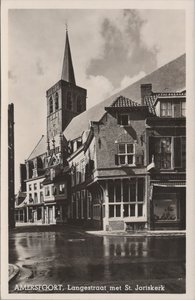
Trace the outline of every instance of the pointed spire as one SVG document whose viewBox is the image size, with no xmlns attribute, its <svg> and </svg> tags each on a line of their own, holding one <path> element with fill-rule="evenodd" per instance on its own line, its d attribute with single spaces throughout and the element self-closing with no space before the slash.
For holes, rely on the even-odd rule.
<svg viewBox="0 0 195 300">
<path fill-rule="evenodd" d="M 67 23 L 66 26 L 66 40 L 64 56 L 62 72 L 61 79 L 74 84 L 76 85 L 75 77 L 74 75 L 74 71 L 73 67 L 71 54 L 69 41 L 68 32 Z"/>
</svg>

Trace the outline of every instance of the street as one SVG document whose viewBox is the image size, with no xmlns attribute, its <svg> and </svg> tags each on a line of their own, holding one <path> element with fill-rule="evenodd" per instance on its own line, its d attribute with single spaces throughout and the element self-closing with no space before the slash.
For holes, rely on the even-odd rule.
<svg viewBox="0 0 195 300">
<path fill-rule="evenodd" d="M 20 273 L 9 283 L 10 293 L 32 293 L 38 291 L 30 290 L 22 290 L 18 289 L 19 285 L 58 285 L 62 285 L 63 289 L 46 292 L 67 293 L 75 293 L 82 292 L 79 286 L 95 286 L 95 292 L 104 293 L 123 293 L 145 293 L 156 292 L 143 287 L 147 285 L 156 287 L 165 286 L 158 292 L 165 293 L 185 293 L 185 236 L 152 237 L 142 236 L 138 237 L 108 236 L 95 236 L 88 234 L 83 230 L 69 226 L 59 227 L 43 227 L 39 226 L 25 230 L 25 228 L 18 229 L 10 233 L 9 240 L 9 263 L 14 264 L 20 267 Z M 86 292 L 94 292 L 94 290 L 89 288 Z M 100 286 L 104 286 L 104 289 L 100 290 Z"/>
</svg>

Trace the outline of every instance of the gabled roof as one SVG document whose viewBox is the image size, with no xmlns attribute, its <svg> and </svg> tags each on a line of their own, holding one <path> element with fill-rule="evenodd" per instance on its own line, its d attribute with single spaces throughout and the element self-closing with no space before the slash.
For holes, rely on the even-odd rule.
<svg viewBox="0 0 195 300">
<path fill-rule="evenodd" d="M 127 107 L 138 106 L 140 105 L 136 102 L 126 97 L 120 96 L 110 105 L 113 107 Z"/>
<path fill-rule="evenodd" d="M 64 131 L 64 135 L 67 140 L 72 140 L 82 135 L 83 132 L 89 128 L 89 121 L 99 121 L 105 113 L 105 108 L 111 105 L 116 98 L 118 96 L 122 95 L 126 97 L 130 98 L 139 103 L 141 102 L 141 95 L 140 88 L 141 84 L 152 83 L 152 87 L 153 91 L 167 92 L 172 91 L 180 91 L 185 88 L 186 76 L 186 56 L 185 54 L 172 61 L 156 70 L 150 74 L 146 76 L 129 86 L 94 106 L 88 110 L 77 116 L 72 120 Z"/>
<path fill-rule="evenodd" d="M 42 135 L 39 141 L 31 153 L 27 160 L 30 160 L 45 153 L 46 151 L 46 137 L 43 135 Z"/>
</svg>

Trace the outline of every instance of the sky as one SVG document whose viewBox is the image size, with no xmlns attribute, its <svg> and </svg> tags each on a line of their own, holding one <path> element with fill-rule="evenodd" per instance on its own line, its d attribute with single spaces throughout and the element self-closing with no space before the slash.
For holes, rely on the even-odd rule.
<svg viewBox="0 0 195 300">
<path fill-rule="evenodd" d="M 14 103 L 15 113 L 15 153 L 16 193 L 19 188 L 19 164 L 24 162 L 28 157 L 43 134 L 46 135 L 46 91 L 54 84 L 61 79 L 62 65 L 64 53 L 66 22 L 68 25 L 69 38 L 76 80 L 77 85 L 87 89 L 87 108 L 89 108 L 123 88 L 143 77 L 168 62 L 185 53 L 185 12 L 181 10 L 144 10 L 102 9 L 96 10 L 74 9 L 28 9 L 11 9 L 8 16 L 8 56 L 9 102 Z"/>
</svg>

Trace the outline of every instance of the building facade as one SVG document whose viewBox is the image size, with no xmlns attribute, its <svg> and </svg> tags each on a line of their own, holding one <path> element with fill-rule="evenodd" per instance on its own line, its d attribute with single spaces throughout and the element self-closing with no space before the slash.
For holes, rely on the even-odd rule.
<svg viewBox="0 0 195 300">
<path fill-rule="evenodd" d="M 26 199 L 19 205 L 25 210 L 24 221 L 39 224 L 56 224 L 71 223 L 107 231 L 114 230 L 185 229 L 185 207 L 186 203 L 185 190 L 185 103 L 186 99 L 185 88 L 185 55 L 180 57 L 150 74 L 123 90 L 86 111 L 86 90 L 76 85 L 68 35 L 66 31 L 66 44 L 61 79 L 46 92 L 47 104 L 47 133 L 41 139 L 25 162 L 26 168 Z"/>
</svg>

